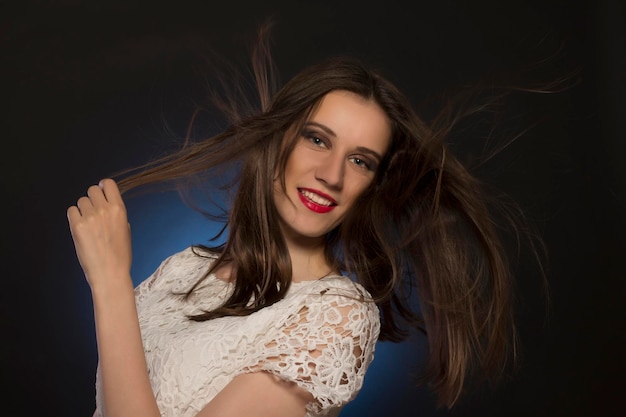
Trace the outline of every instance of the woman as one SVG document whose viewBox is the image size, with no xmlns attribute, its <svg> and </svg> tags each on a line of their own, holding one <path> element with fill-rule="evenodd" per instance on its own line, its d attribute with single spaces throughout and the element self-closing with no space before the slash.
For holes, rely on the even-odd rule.
<svg viewBox="0 0 626 417">
<path fill-rule="evenodd" d="M 231 125 L 223 133 L 191 144 L 119 181 L 104 179 L 67 211 L 79 261 L 92 290 L 98 343 L 97 416 L 334 416 L 359 392 L 377 340 L 401 341 L 412 326 L 427 332 L 430 350 L 428 379 L 443 405 L 452 406 L 462 393 L 467 379 L 478 371 L 496 375 L 511 356 L 516 341 L 509 296 L 511 276 L 504 250 L 482 186 L 444 146 L 445 135 L 422 122 L 401 92 L 379 74 L 350 59 L 333 59 L 302 71 L 272 96 L 272 63 L 263 33 L 253 59 L 261 106 L 260 111 L 242 115 L 230 107 Z M 226 184 L 236 190 L 228 214 L 226 243 L 215 248 L 197 244 L 166 259 L 154 274 L 134 289 L 131 278 L 131 238 L 122 192 L 149 183 L 185 180 L 208 173 L 215 175 L 216 188 L 224 186 L 218 169 L 237 166 L 239 176 Z M 416 310 L 412 288 L 417 288 L 420 308 Z"/>
</svg>

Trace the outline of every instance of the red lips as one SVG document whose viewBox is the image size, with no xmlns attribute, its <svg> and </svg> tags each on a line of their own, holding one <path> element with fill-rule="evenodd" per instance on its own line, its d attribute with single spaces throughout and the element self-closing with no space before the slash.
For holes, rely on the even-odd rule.
<svg viewBox="0 0 626 417">
<path fill-rule="evenodd" d="M 319 214 L 327 213 L 333 210 L 336 206 L 336 201 L 331 197 L 325 194 L 318 190 L 311 189 L 305 188 L 300 188 L 298 195 L 303 204 L 310 210 L 316 213 L 321 213 Z M 322 205 L 315 202 L 306 197 L 303 193 L 303 191 L 315 194 L 327 200 L 332 204 L 329 205 Z"/>
</svg>

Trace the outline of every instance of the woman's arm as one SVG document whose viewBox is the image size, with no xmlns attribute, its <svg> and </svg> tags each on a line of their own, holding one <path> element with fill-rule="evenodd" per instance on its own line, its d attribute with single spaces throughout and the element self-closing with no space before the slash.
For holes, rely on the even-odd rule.
<svg viewBox="0 0 626 417">
<path fill-rule="evenodd" d="M 68 208 L 67 215 L 78 258 L 92 291 L 104 405 L 107 417 L 156 417 L 160 415 L 149 380 L 140 332 L 130 271 L 132 255 L 130 233 L 125 207 L 116 183 L 110 179 L 105 179 L 97 186 L 90 187 L 86 196 L 80 198 L 75 206 Z"/>
<path fill-rule="evenodd" d="M 243 416 L 266 417 L 303 417 L 305 413 L 305 405 L 313 399 L 312 395 L 292 382 L 285 381 L 269 373 L 263 372 L 256 372 L 238 375 L 202 410 L 198 413 L 196 417 L 239 417 Z"/>
</svg>

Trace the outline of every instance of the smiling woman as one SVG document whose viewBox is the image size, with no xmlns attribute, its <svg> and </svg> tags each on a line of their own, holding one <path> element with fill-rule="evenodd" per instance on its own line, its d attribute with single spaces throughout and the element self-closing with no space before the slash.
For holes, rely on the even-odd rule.
<svg viewBox="0 0 626 417">
<path fill-rule="evenodd" d="M 360 391 L 378 340 L 403 341 L 412 326 L 427 333 L 430 351 L 428 377 L 443 406 L 453 406 L 476 371 L 495 377 L 515 352 L 515 332 L 510 303 L 511 273 L 489 202 L 489 194 L 447 148 L 442 131 L 426 125 L 411 108 L 405 96 L 383 76 L 351 58 L 334 58 L 303 70 L 274 93 L 267 27 L 263 27 L 252 59 L 262 108 L 244 114 L 217 102 L 232 118 L 229 128 L 215 136 L 190 142 L 178 151 L 121 175 L 119 180 L 103 179 L 68 209 L 69 224 L 79 260 L 91 289 L 95 311 L 99 359 L 95 416 L 336 416 Z M 224 244 L 214 247 L 196 244 L 167 258 L 151 276 L 132 288 L 130 230 L 122 193 L 151 183 L 180 182 L 233 166 L 239 169 L 225 227 L 229 234 Z M 418 288 L 421 307 L 417 310 L 410 297 L 411 288 Z M 224 186 L 216 177 L 216 189 Z"/>
<path fill-rule="evenodd" d="M 340 224 L 347 212 L 351 210 L 357 199 L 372 182 L 379 164 L 385 154 L 391 139 L 391 126 L 383 110 L 372 100 L 347 91 L 336 90 L 326 94 L 303 128 L 288 158 L 281 180 L 277 178 L 274 202 L 284 237 L 292 257 L 296 246 L 318 247 L 322 260 L 325 236 Z M 310 275 L 317 276 L 320 271 L 305 271 L 294 273 L 294 277 Z M 330 269 L 331 265 L 325 265 L 323 269 Z"/>
</svg>

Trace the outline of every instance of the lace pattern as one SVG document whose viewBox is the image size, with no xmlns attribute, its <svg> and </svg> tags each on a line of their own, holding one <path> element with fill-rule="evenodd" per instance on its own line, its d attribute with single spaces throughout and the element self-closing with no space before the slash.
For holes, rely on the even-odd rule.
<svg viewBox="0 0 626 417">
<path fill-rule="evenodd" d="M 135 293 L 142 335 L 151 382 L 162 417 L 193 417 L 237 375 L 249 372 L 268 372 L 296 384 L 312 394 L 314 400 L 307 405 L 307 417 L 337 415 L 342 407 L 356 396 L 362 385 L 365 373 L 374 356 L 374 350 L 380 328 L 378 309 L 364 289 L 346 277 L 332 276 L 315 281 L 293 283 L 284 299 L 251 315 L 243 317 L 225 317 L 203 322 L 194 322 L 187 319 L 186 315 L 217 307 L 223 303 L 233 289 L 233 285 L 210 275 L 195 291 L 188 303 L 171 292 L 184 292 L 208 269 L 212 260 L 195 255 L 190 247 L 165 260 L 153 275 L 137 286 Z M 97 375 L 96 416 L 102 406 Z"/>
</svg>

